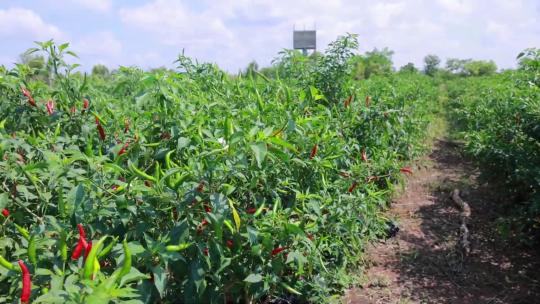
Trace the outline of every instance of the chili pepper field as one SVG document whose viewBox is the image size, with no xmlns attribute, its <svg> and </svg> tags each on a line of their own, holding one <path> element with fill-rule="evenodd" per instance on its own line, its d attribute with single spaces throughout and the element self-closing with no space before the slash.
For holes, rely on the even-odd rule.
<svg viewBox="0 0 540 304">
<path fill-rule="evenodd" d="M 46 56 L 50 74 L 47 79 L 36 79 L 28 65 L 18 65 L 12 69 L 0 67 L 0 215 L 0 302 L 65 303 L 172 303 L 325 302 L 339 298 L 343 291 L 355 283 L 363 266 L 363 252 L 369 242 L 386 237 L 389 219 L 383 215 L 392 195 L 415 169 L 411 161 L 425 153 L 430 124 L 440 112 L 440 81 L 422 74 L 396 74 L 359 81 L 353 78 L 351 60 L 358 45 L 355 35 L 337 38 L 318 58 L 310 59 L 289 50 L 278 55 L 279 70 L 273 78 L 256 72 L 232 76 L 211 64 L 200 64 L 182 55 L 176 60 L 177 70 L 147 72 L 134 67 L 122 67 L 107 80 L 77 72 L 76 59 L 67 44 L 40 43 L 31 51 Z M 465 127 L 478 119 L 469 99 L 475 86 L 466 91 L 455 89 L 455 115 L 463 118 L 463 135 L 470 140 L 470 150 L 486 158 L 495 142 Z M 537 112 L 524 111 L 520 119 L 538 119 Z M 538 177 L 538 172 L 518 171 L 515 181 L 523 183 L 520 173 Z M 508 170 L 531 160 L 520 154 L 524 163 L 507 163 Z M 534 147 L 531 141 L 523 140 L 520 147 Z M 487 125 L 501 120 L 484 117 Z M 538 101 L 538 82 L 536 78 L 534 98 Z M 539 72 L 522 71 L 524 78 Z M 507 115 L 501 119 L 516 119 Z"/>
</svg>

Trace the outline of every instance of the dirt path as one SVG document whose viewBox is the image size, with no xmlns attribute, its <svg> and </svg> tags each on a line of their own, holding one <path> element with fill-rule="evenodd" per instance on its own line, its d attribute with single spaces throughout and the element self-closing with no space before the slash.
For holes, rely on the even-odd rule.
<svg viewBox="0 0 540 304">
<path fill-rule="evenodd" d="M 403 194 L 394 201 L 389 216 L 397 220 L 400 230 L 397 237 L 373 245 L 367 252 L 372 265 L 367 269 L 364 284 L 349 291 L 344 297 L 345 303 L 540 303 L 540 256 L 538 252 L 501 240 L 496 231 L 497 208 L 503 205 L 494 185 L 482 181 L 475 167 L 461 156 L 457 145 L 439 139 L 430 155 L 420 162 L 414 174 L 409 180 Z M 461 189 L 463 200 L 469 203 L 472 210 L 470 225 L 472 247 L 471 254 L 464 259 L 455 246 L 458 238 L 459 213 L 449 198 L 450 192 L 455 188 Z"/>
</svg>

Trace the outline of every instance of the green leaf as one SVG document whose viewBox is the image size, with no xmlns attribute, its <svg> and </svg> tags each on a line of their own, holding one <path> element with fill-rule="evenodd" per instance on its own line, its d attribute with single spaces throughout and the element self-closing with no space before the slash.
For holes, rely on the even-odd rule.
<svg viewBox="0 0 540 304">
<path fill-rule="evenodd" d="M 244 280 L 245 282 L 252 283 L 257 283 L 262 281 L 263 277 L 259 274 L 249 274 Z"/>
<path fill-rule="evenodd" d="M 8 194 L 7 193 L 4 193 L 0 194 L 0 209 L 2 209 L 6 208 L 7 205 L 9 200 L 8 198 Z"/>
<path fill-rule="evenodd" d="M 260 142 L 259 143 L 255 143 L 250 145 L 250 147 L 254 154 L 259 168 L 261 167 L 266 157 L 267 153 L 267 148 L 266 143 Z"/>
<path fill-rule="evenodd" d="M 274 144 L 279 145 L 288 149 L 294 152 L 298 152 L 297 151 L 296 147 L 292 144 L 278 137 L 273 137 L 269 138 L 269 141 Z"/>
<path fill-rule="evenodd" d="M 180 137 L 177 142 L 177 150 L 180 151 L 186 147 L 190 144 L 190 138 Z"/>
<path fill-rule="evenodd" d="M 167 281 L 166 278 L 166 273 L 162 267 L 158 266 L 157 266 L 152 269 L 154 276 L 154 285 L 158 291 L 160 295 L 161 298 L 163 298 L 166 286 Z"/>
</svg>

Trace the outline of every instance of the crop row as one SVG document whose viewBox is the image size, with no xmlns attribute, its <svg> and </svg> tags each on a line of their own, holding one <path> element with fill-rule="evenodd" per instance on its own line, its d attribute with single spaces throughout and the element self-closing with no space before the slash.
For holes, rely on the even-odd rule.
<svg viewBox="0 0 540 304">
<path fill-rule="evenodd" d="M 26 295 L 34 302 L 107 303 L 111 302 L 197 302 L 214 303 L 271 300 L 281 296 L 319 303 L 352 284 L 366 242 L 385 235 L 388 220 L 381 215 L 394 184 L 411 171 L 404 163 L 420 153 L 436 91 L 426 76 L 375 78 L 358 84 L 350 80 L 347 50 L 346 36 L 303 71 L 304 75 L 269 79 L 261 75 L 232 77 L 211 64 L 196 64 L 184 56 L 179 59 L 179 71 L 144 72 L 136 68 L 122 68 L 105 80 L 79 75 L 63 59 L 68 45 L 40 44 L 40 50 L 48 54 L 49 81 L 33 80 L 30 67 L 21 65 L 11 70 L 0 70 L 0 208 L 5 210 L 0 229 L 0 253 L 4 260 L 0 272 L 0 297 L 9 302 Z M 281 59 L 283 67 L 300 57 L 289 54 Z M 26 276 L 19 275 L 18 259 L 27 267 Z M 23 283 L 30 274 L 31 282 Z"/>
</svg>

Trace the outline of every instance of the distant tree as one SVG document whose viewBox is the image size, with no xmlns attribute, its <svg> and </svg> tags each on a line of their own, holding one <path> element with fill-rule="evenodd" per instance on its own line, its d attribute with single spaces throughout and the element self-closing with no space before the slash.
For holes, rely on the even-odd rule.
<svg viewBox="0 0 540 304">
<path fill-rule="evenodd" d="M 540 49 L 536 48 L 530 48 L 523 51 L 517 56 L 519 68 L 523 70 L 525 70 L 540 71 Z"/>
<path fill-rule="evenodd" d="M 44 56 L 39 55 L 35 55 L 24 53 L 19 56 L 19 62 L 28 66 L 30 69 L 27 76 L 31 78 L 28 79 L 39 80 L 44 81 L 44 82 L 48 80 L 50 74 L 47 68 Z"/>
<path fill-rule="evenodd" d="M 387 75 L 393 72 L 393 64 L 392 57 L 394 52 L 386 48 L 379 50 L 376 47 L 373 51 L 367 52 L 363 55 L 356 56 L 356 62 L 357 60 L 355 75 L 355 79 L 366 79 L 374 75 Z"/>
<path fill-rule="evenodd" d="M 418 73 L 418 70 L 413 63 L 410 62 L 400 68 L 399 72 L 402 73 Z"/>
<path fill-rule="evenodd" d="M 256 76 L 255 72 L 258 71 L 259 67 L 257 62 L 254 60 L 250 62 L 242 74 L 247 77 L 248 77 L 251 75 L 252 77 L 256 77 Z"/>
<path fill-rule="evenodd" d="M 161 66 L 163 67 L 154 68 L 150 68 L 149 71 L 151 73 L 165 73 L 169 71 L 172 71 L 166 68 L 167 67 Z"/>
<path fill-rule="evenodd" d="M 463 69 L 464 69 L 465 74 L 468 76 L 488 76 L 493 74 L 497 71 L 497 67 L 495 63 L 496 62 L 490 61 L 477 60 L 475 61 L 471 61 L 465 64 Z"/>
<path fill-rule="evenodd" d="M 44 69 L 45 65 L 45 60 L 43 56 L 24 53 L 19 56 L 19 62 L 25 64 L 34 69 L 40 70 Z"/>
<path fill-rule="evenodd" d="M 450 73 L 454 74 L 455 75 L 465 75 L 465 70 L 464 68 L 466 64 L 472 61 L 471 59 L 448 58 L 446 62 L 446 70 Z"/>
<path fill-rule="evenodd" d="M 436 55 L 431 54 L 424 57 L 424 72 L 426 75 L 433 76 L 436 74 L 439 69 L 439 65 L 441 61 L 439 57 Z"/>
<path fill-rule="evenodd" d="M 110 73 L 108 69 L 105 65 L 99 64 L 97 64 L 93 66 L 92 71 L 92 75 L 102 77 L 106 77 L 110 75 Z"/>
<path fill-rule="evenodd" d="M 278 70 L 279 67 L 276 65 L 271 65 L 273 66 L 265 67 L 260 69 L 259 72 L 260 73 L 268 78 L 275 78 L 277 74 Z"/>
</svg>

